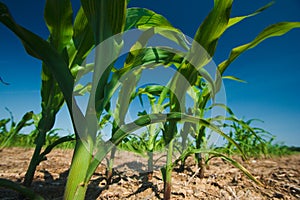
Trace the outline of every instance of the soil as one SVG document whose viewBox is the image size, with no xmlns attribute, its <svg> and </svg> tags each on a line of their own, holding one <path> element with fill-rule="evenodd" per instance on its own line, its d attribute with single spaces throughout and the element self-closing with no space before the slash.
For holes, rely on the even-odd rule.
<svg viewBox="0 0 300 200">
<path fill-rule="evenodd" d="M 202 180 L 194 174 L 198 171 L 192 158 L 189 158 L 184 172 L 179 172 L 178 168 L 175 168 L 172 178 L 173 182 L 171 199 L 247 199 L 300 199 L 300 154 L 285 156 L 287 157 L 264 159 L 252 159 L 241 163 L 265 186 L 259 186 L 249 179 L 241 172 L 230 164 L 219 158 L 212 159 Z M 146 163 L 138 160 L 133 156 L 128 156 L 125 152 L 117 154 L 114 175 L 112 179 L 112 183 L 108 186 L 105 178 L 105 167 L 104 163 L 101 164 L 92 178 L 87 194 L 86 199 L 162 199 L 163 195 L 163 183 L 160 171 L 155 169 L 152 180 L 148 180 L 147 173 L 144 171 Z M 62 199 L 63 193 L 72 156 L 72 150 L 67 150 L 55 149 L 47 156 L 47 160 L 42 162 L 37 169 L 32 186 L 33 190 L 38 193 L 46 199 Z M 5 178 L 20 183 L 24 180 L 25 172 L 34 149 L 16 148 L 8 148 L 0 152 L 1 163 L 0 166 L 0 178 Z M 18 199 L 18 194 L 10 190 L 4 188 L 0 188 L 0 199 Z"/>
</svg>

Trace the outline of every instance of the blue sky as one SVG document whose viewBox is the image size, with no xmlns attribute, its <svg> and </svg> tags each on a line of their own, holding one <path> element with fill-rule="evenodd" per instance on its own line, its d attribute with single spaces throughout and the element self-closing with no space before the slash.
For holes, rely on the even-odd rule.
<svg viewBox="0 0 300 200">
<path fill-rule="evenodd" d="M 226 74 L 236 76 L 248 82 L 246 84 L 229 81 L 225 81 L 225 86 L 227 98 L 227 104 L 239 117 L 263 119 L 264 123 L 259 125 L 277 136 L 277 141 L 282 141 L 289 145 L 295 145 L 300 146 L 300 106 L 299 102 L 300 92 L 300 64 L 300 30 L 293 30 L 284 36 L 268 39 L 254 49 L 250 50 L 236 60 L 227 70 Z M 0 84 L 0 118 L 9 117 L 4 108 L 8 107 L 13 113 L 17 121 L 26 112 L 32 110 L 38 113 L 40 109 L 40 99 L 39 95 L 41 62 L 27 55 L 18 39 L 1 24 L 0 29 L 0 76 L 11 85 L 7 86 Z M 300 21 L 300 0 L 277 0 L 273 6 L 262 13 L 239 24 L 228 30 L 220 40 L 214 60 L 217 64 L 226 59 L 232 48 L 250 41 L 262 30 L 267 26 L 274 23 L 284 21 Z M 174 26 L 182 30 L 186 35 L 193 37 L 196 30 L 213 5 L 213 0 L 193 0 L 187 1 L 171 0 L 132 0 L 130 6 L 146 7 L 164 15 Z M 46 39 L 48 32 L 43 21 L 43 8 L 45 1 L 39 1 L 29 0 L 22 4 L 17 0 L 1 0 L 8 6 L 16 21 L 23 26 L 31 30 Z M 255 0 L 249 1 L 235 0 L 232 10 L 232 16 L 249 14 L 270 1 L 264 0 Z M 65 126 L 67 115 L 62 112 L 58 117 L 57 127 Z M 75 0 L 73 6 L 78 10 L 79 0 Z M 66 108 L 62 109 L 66 114 Z"/>
</svg>

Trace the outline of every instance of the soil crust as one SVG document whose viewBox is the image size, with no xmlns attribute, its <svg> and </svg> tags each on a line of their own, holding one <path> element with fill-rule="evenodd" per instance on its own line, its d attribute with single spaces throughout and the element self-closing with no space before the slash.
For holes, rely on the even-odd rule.
<svg viewBox="0 0 300 200">
<path fill-rule="evenodd" d="M 204 178 L 201 179 L 194 173 L 199 171 L 196 166 L 192 158 L 187 159 L 187 165 L 182 173 L 177 166 L 172 173 L 172 194 L 171 199 L 242 199 L 300 199 L 300 154 L 296 154 L 279 158 L 259 159 L 251 159 L 245 162 L 239 161 L 260 181 L 265 185 L 259 186 L 252 181 L 244 174 L 230 164 L 219 158 L 215 158 L 210 161 L 209 165 L 205 171 Z M 117 153 L 115 164 L 116 167 L 112 178 L 112 182 L 108 187 L 105 177 L 105 164 L 104 162 L 99 166 L 90 183 L 87 194 L 86 199 L 162 199 L 163 195 L 163 183 L 160 171 L 158 168 L 154 171 L 152 179 L 148 180 L 147 172 L 145 171 L 147 162 L 143 162 L 136 157 L 125 152 Z M 67 150 L 55 149 L 47 156 L 47 160 L 42 162 L 37 169 L 32 186 L 33 190 L 42 196 L 46 199 L 62 199 L 68 172 L 72 157 L 72 150 Z M 5 178 L 21 184 L 24 179 L 25 173 L 34 149 L 18 148 L 7 148 L 0 152 L 1 159 L 0 170 L 0 178 Z M 18 194 L 13 191 L 4 188 L 0 188 L 0 199 L 18 199 Z"/>
</svg>

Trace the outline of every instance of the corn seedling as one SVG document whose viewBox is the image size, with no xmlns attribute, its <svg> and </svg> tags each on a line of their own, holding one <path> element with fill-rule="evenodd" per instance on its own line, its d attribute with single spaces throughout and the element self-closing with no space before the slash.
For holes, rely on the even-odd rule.
<svg viewBox="0 0 300 200">
<path fill-rule="evenodd" d="M 1 152 L 3 148 L 8 147 L 14 145 L 16 138 L 21 134 L 20 131 L 25 127 L 30 126 L 33 124 L 32 119 L 33 115 L 34 115 L 32 111 L 25 114 L 24 115 L 20 121 L 21 122 L 16 123 L 14 120 L 14 118 L 10 110 L 6 108 L 10 115 L 10 118 L 6 119 L 2 119 L 0 122 L 0 150 Z M 10 121 L 10 127 L 8 128 L 7 126 Z"/>
<path fill-rule="evenodd" d="M 263 155 L 267 155 L 267 144 L 268 138 L 272 140 L 272 135 L 268 132 L 261 128 L 255 127 L 251 126 L 251 122 L 255 121 L 259 121 L 257 120 L 254 119 L 250 120 L 246 120 L 248 121 L 241 120 L 239 124 L 235 122 L 229 125 L 225 124 L 225 128 L 227 126 L 231 128 L 229 132 L 229 136 L 233 138 L 238 143 L 245 153 L 247 157 L 259 157 Z M 226 148 L 229 154 L 235 152 L 235 148 L 230 144 L 227 144 Z M 243 127 L 244 123 L 247 127 L 244 126 Z M 250 129 L 246 128 L 248 127 L 252 128 Z"/>
</svg>

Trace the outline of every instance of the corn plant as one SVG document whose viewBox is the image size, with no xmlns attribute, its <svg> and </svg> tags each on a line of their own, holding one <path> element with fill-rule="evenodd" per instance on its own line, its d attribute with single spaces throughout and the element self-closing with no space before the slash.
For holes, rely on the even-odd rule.
<svg viewBox="0 0 300 200">
<path fill-rule="evenodd" d="M 184 105 L 185 97 L 182 91 L 186 91 L 190 85 L 194 86 L 198 79 L 198 70 L 207 64 L 214 55 L 218 41 L 226 30 L 244 19 L 255 15 L 262 11 L 272 4 L 269 4 L 250 15 L 236 17 L 230 18 L 230 13 L 233 1 L 223 1 L 214 1 L 214 7 L 207 17 L 200 26 L 195 34 L 194 41 L 187 57 L 187 61 L 190 61 L 190 63 L 183 62 L 180 67 L 178 67 L 179 74 L 184 76 L 190 83 L 186 85 L 178 85 L 178 79 L 180 78 L 175 76 L 171 82 L 170 87 L 174 92 L 170 94 L 170 105 L 172 105 L 170 109 L 172 112 L 176 112 L 180 111 L 180 105 Z M 251 42 L 235 48 L 232 50 L 228 59 L 218 65 L 219 76 L 223 76 L 224 72 L 233 61 L 241 54 L 247 50 L 253 48 L 267 38 L 282 35 L 294 28 L 300 28 L 300 22 L 282 22 L 270 26 L 264 30 Z M 167 165 L 164 172 L 165 176 L 165 198 L 169 200 L 171 191 L 171 178 L 172 164 L 171 157 L 173 149 L 173 139 L 177 132 L 176 127 L 177 121 L 170 121 L 165 132 L 165 137 L 169 145 L 167 160 Z M 202 119 L 201 112 L 205 107 L 208 102 L 220 88 L 220 83 L 221 79 L 217 77 L 214 84 L 211 84 L 210 92 L 206 93 L 202 96 L 199 108 L 200 110 L 200 117 Z M 208 126 L 199 125 L 198 139 L 201 143 L 202 138 L 205 138 L 205 130 Z M 201 50 L 201 48 L 205 49 L 209 56 L 193 57 L 193 53 Z M 198 44 L 202 45 L 200 49 Z M 235 79 L 234 77 L 230 77 L 231 79 Z M 229 139 L 230 141 L 235 142 Z"/>
<path fill-rule="evenodd" d="M 152 124 L 146 127 L 146 131 L 138 135 L 129 136 L 122 141 L 118 147 L 123 150 L 133 152 L 147 158 L 147 164 L 148 180 L 151 180 L 153 175 L 154 163 L 155 162 L 154 157 L 155 152 L 162 152 L 165 148 L 165 143 L 163 139 L 160 134 L 163 128 L 163 122 L 158 124 Z M 132 98 L 139 98 L 141 104 L 144 108 L 146 102 L 143 100 L 143 96 L 145 96 L 150 105 L 151 111 L 150 113 L 159 113 L 165 110 L 169 103 L 164 104 L 160 109 L 156 103 L 159 96 L 164 88 L 164 86 L 158 85 L 148 85 L 145 87 L 139 87 L 136 92 L 132 94 Z M 138 113 L 138 116 L 143 116 L 148 115 L 146 110 Z"/>
<path fill-rule="evenodd" d="M 50 146 L 46 144 L 47 138 L 51 133 L 55 120 L 56 115 L 61 108 L 64 102 L 64 98 L 56 80 L 50 69 L 46 65 L 48 64 L 43 60 L 42 69 L 41 100 L 42 98 L 41 106 L 42 108 L 41 117 L 38 123 L 37 127 L 35 144 L 36 144 L 35 150 L 26 173 L 24 183 L 25 186 L 30 186 L 34 176 L 34 173 L 38 164 L 45 159 L 45 152 L 41 152 L 44 145 Z M 62 56 L 70 69 L 74 69 L 77 65 L 78 60 L 84 59 L 82 52 L 75 51 L 75 47 L 74 46 L 77 38 L 74 38 L 74 42 L 71 40 L 74 32 L 76 32 L 78 25 L 74 24 L 74 28 L 72 25 L 72 9 L 70 1 L 59 1 L 47 0 L 45 6 L 44 15 L 45 21 L 50 33 L 47 43 L 53 48 Z M 53 149 L 53 144 L 59 145 L 61 143 L 72 140 L 72 137 L 67 136 L 62 138 L 57 138 L 57 140 L 51 144 Z M 30 47 L 26 46 L 28 53 L 36 57 L 40 57 L 30 50 Z M 81 18 L 81 12 L 78 13 L 78 18 Z M 91 46 L 91 42 L 86 44 Z M 81 38 L 80 32 L 79 34 Z"/>
<path fill-rule="evenodd" d="M 31 126 L 33 123 L 32 119 L 34 114 L 33 113 L 32 111 L 28 112 L 25 114 L 24 115 L 20 121 L 21 122 L 16 123 L 14 120 L 14 118 L 11 112 L 8 108 L 5 109 L 10 113 L 10 118 L 0 120 L 0 151 L 4 150 L 2 149 L 9 146 L 11 146 L 15 141 L 17 136 L 18 137 L 20 135 L 20 131 L 25 127 Z M 8 129 L 7 125 L 10 123 L 10 127 Z"/>
<path fill-rule="evenodd" d="M 70 38 L 72 31 L 69 31 L 70 25 L 68 20 L 60 21 L 62 20 L 49 19 L 48 24 L 51 33 L 50 38 L 50 42 L 42 39 L 38 36 L 17 24 L 16 24 L 5 5 L 1 3 L 1 22 L 13 31 L 22 41 L 26 49 L 29 54 L 42 60 L 45 74 L 42 74 L 47 82 L 51 77 L 55 79 L 63 94 L 72 117 L 72 96 L 74 81 L 72 74 L 76 69 L 77 63 L 83 60 L 82 58 L 87 54 L 91 46 L 96 45 L 100 43 L 107 38 L 123 30 L 124 25 L 126 2 L 117 1 L 111 2 L 104 2 L 98 5 L 96 1 L 90 2 L 86 1 L 82 1 L 83 8 L 79 10 L 79 17 L 75 19 L 75 25 L 77 21 L 78 26 L 72 37 L 74 38 Z M 85 138 L 79 138 L 77 134 L 77 141 L 65 195 L 65 199 L 73 199 L 74 197 L 83 198 L 85 193 L 88 179 L 86 181 L 87 172 L 87 168 L 90 164 L 91 152 L 86 150 L 83 141 L 88 140 L 89 137 Z M 70 8 L 68 1 L 59 2 L 49 1 L 49 7 L 58 6 L 57 13 L 53 15 L 47 13 L 53 17 L 61 17 L 65 13 L 70 14 L 70 9 L 63 13 L 63 9 Z M 139 10 L 133 9 L 131 13 L 132 17 L 128 17 L 130 24 L 133 19 L 133 26 L 147 27 L 147 22 L 136 23 L 140 21 L 131 18 L 135 17 L 140 20 L 143 17 L 135 14 L 148 14 L 148 18 L 154 16 L 146 12 L 142 9 Z M 57 108 L 62 105 L 60 93 L 56 91 L 57 87 L 55 87 L 53 92 L 50 92 L 50 97 L 55 99 Z M 50 106 L 50 124 L 47 123 L 47 128 L 53 124 L 53 118 L 58 110 Z M 109 99 L 103 95 L 104 85 L 100 85 L 100 90 L 99 94 L 100 100 L 104 99 L 106 104 Z M 75 55 L 69 56 L 73 62 L 69 63 L 65 60 L 67 53 L 72 55 L 75 51 Z M 102 103 L 98 112 L 101 113 L 104 107 Z M 75 42 L 73 47 L 70 43 L 71 39 Z M 39 161 L 36 157 L 33 162 L 38 163 Z M 153 21 L 150 20 L 148 27 L 152 25 Z M 107 81 L 107 76 L 100 80 Z M 78 171 L 82 171 L 81 176 L 78 176 Z M 63 48 L 66 46 L 71 46 L 70 49 Z M 75 65 L 75 69 L 72 71 L 73 64 Z M 89 37 L 91 32 L 94 37 Z M 145 116 L 144 121 L 148 122 Z M 119 134 L 124 132 L 119 130 Z M 130 29 L 132 26 L 127 24 Z M 57 29 L 53 26 L 58 25 Z M 101 12 L 101 18 L 98 17 Z M 64 27 L 69 30 L 63 30 Z M 51 44 L 52 40 L 55 44 Z M 39 150 L 35 151 L 39 154 Z M 81 182 L 85 182 L 84 186 Z M 45 119 L 44 123 L 48 122 Z M 36 167 L 36 164 L 31 165 Z M 158 21 L 158 23 L 165 23 Z M 165 119 L 165 117 L 160 118 Z"/>
<path fill-rule="evenodd" d="M 85 18 L 82 10 L 79 11 L 78 16 L 73 29 L 72 22 L 72 12 L 71 3 L 68 1 L 50 1 L 46 1 L 45 10 L 45 21 L 50 33 L 48 41 L 46 41 L 22 27 L 16 24 L 4 4 L 1 3 L 1 12 L 5 12 L 0 20 L 11 29 L 23 42 L 26 50 L 31 55 L 42 60 L 42 81 L 41 94 L 42 100 L 41 104 L 42 110 L 41 117 L 38 122 L 37 129 L 35 133 L 36 137 L 36 147 L 26 174 L 25 176 L 24 185 L 29 186 L 32 181 L 36 167 L 41 161 L 45 159 L 45 155 L 56 145 L 73 139 L 69 136 L 57 139 L 56 141 L 47 146 L 46 151 L 41 152 L 42 148 L 45 144 L 47 139 L 47 134 L 52 128 L 54 124 L 56 115 L 63 104 L 64 100 L 63 94 L 59 87 L 55 77 L 47 66 L 49 62 L 47 59 L 60 60 L 60 63 L 64 65 L 68 65 L 70 69 L 74 69 L 81 60 L 83 60 L 86 53 L 92 46 L 94 40 L 89 38 L 89 31 L 83 30 L 80 29 Z M 75 49 L 75 45 L 83 46 L 80 51 Z M 40 58 L 44 55 L 47 55 L 45 59 Z M 52 53 L 53 54 L 47 52 L 47 47 Z M 74 40 L 72 40 L 73 33 L 74 31 Z M 34 46 L 38 47 L 37 51 Z M 46 45 L 46 49 L 42 48 Z M 75 73 L 76 69 L 72 72 Z M 71 74 L 70 70 L 68 73 Z"/>
<path fill-rule="evenodd" d="M 240 146 L 249 158 L 251 156 L 258 157 L 262 155 L 267 154 L 267 147 L 266 145 L 268 137 L 272 136 L 272 135 L 263 129 L 256 127 L 252 127 L 252 131 L 250 131 L 240 124 L 233 122 L 232 124 L 226 125 L 224 126 L 228 126 L 232 129 L 229 131 L 229 135 L 234 138 L 237 143 L 239 143 Z M 235 152 L 234 151 L 234 147 L 231 146 L 233 145 L 227 144 L 226 148 L 228 152 L 229 153 Z M 244 121 L 243 119 L 242 121 L 249 126 L 251 126 L 251 122 L 256 121 L 258 121 L 255 119 Z"/>
<path fill-rule="evenodd" d="M 178 39 L 179 31 L 171 26 L 162 16 L 146 9 L 127 9 L 127 1 L 117 0 L 81 0 L 82 5 L 75 19 L 73 30 L 70 18 L 71 9 L 70 1 L 46 1 L 55 14 L 47 11 L 45 15 L 49 17 L 46 21 L 51 34 L 48 41 L 44 40 L 15 22 L 4 4 L 0 4 L 0 21 L 18 36 L 29 54 L 43 61 L 43 69 L 46 81 L 52 78 L 57 82 L 54 89 L 49 95 L 59 107 L 62 103 L 62 94 L 68 107 L 72 120 L 76 137 L 76 144 L 64 196 L 65 199 L 84 199 L 89 181 L 94 172 L 107 153 L 120 143 L 124 138 L 137 129 L 151 124 L 164 122 L 163 138 L 168 147 L 166 166 L 163 173 L 165 182 L 164 193 L 164 199 L 170 199 L 171 189 L 171 172 L 173 168 L 172 158 L 174 139 L 177 134 L 177 121 L 196 123 L 200 127 L 206 127 L 222 135 L 237 146 L 237 144 L 217 127 L 201 117 L 186 115 L 180 106 L 185 104 L 185 91 L 191 86 L 196 85 L 197 81 L 203 74 L 199 75 L 199 71 L 209 62 L 214 54 L 218 40 L 227 28 L 252 15 L 230 18 L 230 11 L 233 1 L 216 0 L 214 8 L 199 28 L 195 36 L 195 40 L 187 53 L 175 52 L 165 48 L 147 48 L 145 41 L 134 45 L 123 68 L 118 70 L 114 66 L 114 62 L 108 63 L 108 67 L 104 69 L 101 63 L 107 59 L 116 60 L 122 48 L 122 39 L 118 36 L 111 38 L 109 46 L 105 50 L 97 47 L 107 39 L 132 28 L 150 29 L 144 33 L 157 33 L 173 39 L 182 44 L 184 40 Z M 161 65 L 170 65 L 174 63 L 178 72 L 172 79 L 167 88 L 162 91 L 158 102 L 160 106 L 169 95 L 170 114 L 153 113 L 143 116 L 131 123 L 125 124 L 122 118 L 128 109 L 131 93 L 134 89 L 139 76 L 130 76 L 132 81 L 121 88 L 125 91 L 129 91 L 126 95 L 122 95 L 124 100 L 117 114 L 119 126 L 114 129 L 111 139 L 97 146 L 95 142 L 98 122 L 109 108 L 111 97 L 117 86 L 118 80 L 133 69 L 137 75 L 142 72 L 136 67 L 148 64 Z M 90 96 L 86 115 L 82 114 L 73 98 L 74 78 L 89 67 L 80 67 L 84 59 L 93 46 L 97 46 L 95 50 L 98 56 L 93 69 L 94 78 L 90 90 Z M 300 27 L 300 23 L 285 23 L 275 24 L 266 29 L 250 43 L 234 49 L 227 60 L 218 66 L 221 76 L 231 62 L 235 60 L 241 53 L 255 46 L 266 38 L 281 35 L 296 27 Z M 214 80 L 206 77 L 212 89 L 205 97 L 209 100 L 212 92 L 214 95 L 220 88 L 220 78 Z M 59 108 L 47 105 L 50 111 L 50 116 L 54 116 Z M 196 58 L 194 52 L 204 52 L 200 49 L 204 49 L 208 53 Z M 183 76 L 189 83 L 182 86 L 179 74 Z M 54 118 L 50 118 L 50 122 L 46 127 L 51 126 Z M 79 117 L 81 126 L 76 123 Z M 222 156 L 215 152 L 214 155 Z M 193 153 L 199 153 L 198 149 Z M 45 92 L 50 88 L 46 87 Z"/>
</svg>

